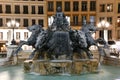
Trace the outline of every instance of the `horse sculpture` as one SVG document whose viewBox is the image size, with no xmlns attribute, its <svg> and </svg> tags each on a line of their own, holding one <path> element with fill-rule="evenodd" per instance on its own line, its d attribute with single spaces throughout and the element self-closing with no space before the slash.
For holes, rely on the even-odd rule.
<svg viewBox="0 0 120 80">
<path fill-rule="evenodd" d="M 101 52 L 101 48 L 99 47 L 97 43 L 100 41 L 104 41 L 105 42 L 104 40 L 100 38 L 96 40 L 92 37 L 92 33 L 97 31 L 97 28 L 92 24 L 84 24 L 80 30 L 72 30 L 69 25 L 67 19 L 66 21 L 65 15 L 60 11 L 62 10 L 57 10 L 57 12 L 55 16 L 54 15 L 54 20 L 51 26 L 49 26 L 47 30 L 45 30 L 39 25 L 34 25 L 30 27 L 26 28 L 33 33 L 30 36 L 27 41 L 22 41 L 15 52 L 15 54 L 17 54 L 19 50 L 22 46 L 24 44 L 30 45 L 34 47 L 35 49 L 32 53 L 29 58 L 31 58 L 30 59 L 34 57 L 36 51 L 40 52 L 38 53 L 44 53 L 44 52 L 50 55 L 50 59 L 51 59 L 51 55 L 55 55 L 55 58 L 57 58 L 61 55 L 65 55 L 69 57 L 69 59 L 73 59 L 71 58 L 74 53 L 77 53 L 82 54 L 83 52 L 84 51 L 87 55 L 89 59 L 93 58 L 93 56 L 89 48 L 91 47 L 89 46 L 96 45 L 98 47 L 99 51 L 100 52 Z M 42 54 L 38 54 L 40 55 Z M 81 56 L 82 58 L 82 55 Z"/>
<path fill-rule="evenodd" d="M 81 30 L 82 31 L 86 34 L 85 35 L 87 44 L 87 48 L 84 50 L 89 53 L 87 54 L 90 54 L 91 58 L 92 56 L 91 51 L 88 49 L 93 45 L 95 45 L 98 49 L 99 55 L 100 57 L 103 52 L 103 49 L 100 49 L 102 48 L 98 46 L 98 43 L 102 42 L 104 46 L 104 48 L 108 48 L 108 44 L 107 43 L 103 38 L 99 38 L 95 40 L 92 36 L 92 34 L 96 32 L 98 29 L 92 24 L 87 24 L 83 25 L 83 26 Z"/>
<path fill-rule="evenodd" d="M 20 41 L 19 45 L 15 52 L 14 53 L 14 54 L 18 54 L 18 52 L 22 46 L 26 44 L 26 45 L 33 46 L 31 47 L 35 48 L 35 43 L 36 45 L 37 38 L 39 34 L 40 33 L 44 31 L 41 25 L 34 25 L 26 28 L 31 32 L 32 32 L 31 36 L 29 37 L 27 41 Z M 29 58 L 32 58 L 34 53 L 35 53 L 36 50 L 34 50 L 30 56 Z"/>
</svg>

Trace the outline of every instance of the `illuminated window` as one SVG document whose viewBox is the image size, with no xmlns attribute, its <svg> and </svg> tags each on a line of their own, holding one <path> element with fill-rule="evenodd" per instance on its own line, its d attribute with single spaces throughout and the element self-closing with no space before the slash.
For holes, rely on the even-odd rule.
<svg viewBox="0 0 120 80">
<path fill-rule="evenodd" d="M 28 32 L 24 32 L 24 39 L 28 39 Z"/>
<path fill-rule="evenodd" d="M 20 40 L 20 32 L 16 32 L 16 40 Z"/>
<path fill-rule="evenodd" d="M 120 27 L 120 16 L 118 16 L 117 21 L 117 26 Z"/>
<path fill-rule="evenodd" d="M 113 4 L 107 4 L 107 12 L 112 12 L 113 10 Z"/>
<path fill-rule="evenodd" d="M 0 32 L 0 40 L 3 40 L 3 32 Z"/>
<path fill-rule="evenodd" d="M 90 16 L 90 23 L 94 25 L 95 23 L 95 16 Z"/>
</svg>

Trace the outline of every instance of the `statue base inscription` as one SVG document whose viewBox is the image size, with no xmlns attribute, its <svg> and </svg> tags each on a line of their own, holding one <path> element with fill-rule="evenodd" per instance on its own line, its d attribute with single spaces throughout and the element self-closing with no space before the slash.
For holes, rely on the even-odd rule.
<svg viewBox="0 0 120 80">
<path fill-rule="evenodd" d="M 98 61 L 95 59 L 89 60 L 91 59 L 81 59 L 77 60 L 37 60 L 31 61 L 33 60 L 28 60 L 24 61 L 24 72 L 33 72 L 37 73 L 41 75 L 55 75 L 53 74 L 57 75 L 56 74 L 60 75 L 71 74 L 77 74 L 92 73 L 97 72 L 98 65 Z"/>
</svg>

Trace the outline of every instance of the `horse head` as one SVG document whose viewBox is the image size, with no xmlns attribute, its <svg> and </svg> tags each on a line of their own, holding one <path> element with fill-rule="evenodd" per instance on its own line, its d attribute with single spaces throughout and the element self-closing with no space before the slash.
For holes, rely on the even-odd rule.
<svg viewBox="0 0 120 80">
<path fill-rule="evenodd" d="M 37 38 L 40 32 L 41 34 L 42 30 L 43 32 L 44 30 L 41 25 L 33 25 L 27 28 L 30 32 L 32 32 L 31 36 L 29 37 L 27 41 L 28 43 L 28 45 L 30 45 L 34 46 L 37 40 Z"/>
<path fill-rule="evenodd" d="M 83 25 L 81 30 L 86 33 L 87 32 L 96 32 L 98 30 L 97 27 L 92 24 L 85 24 L 87 25 Z"/>
<path fill-rule="evenodd" d="M 35 33 L 40 32 L 44 29 L 43 28 L 41 25 L 33 25 L 29 27 L 27 27 L 28 30 L 33 33 L 33 32 L 37 32 Z"/>
</svg>

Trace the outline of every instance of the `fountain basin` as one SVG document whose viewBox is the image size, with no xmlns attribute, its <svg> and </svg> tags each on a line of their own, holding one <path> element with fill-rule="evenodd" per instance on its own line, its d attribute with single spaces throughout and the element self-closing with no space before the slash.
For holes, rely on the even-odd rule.
<svg viewBox="0 0 120 80">
<path fill-rule="evenodd" d="M 80 59 L 76 60 L 28 60 L 24 61 L 24 72 L 33 72 L 37 73 L 41 75 L 52 75 L 56 74 L 54 75 L 59 74 L 57 75 L 62 74 L 67 74 L 65 73 L 70 74 L 77 74 L 88 73 L 92 73 L 98 71 L 97 68 L 98 70 L 98 61 L 95 59 Z"/>
</svg>

